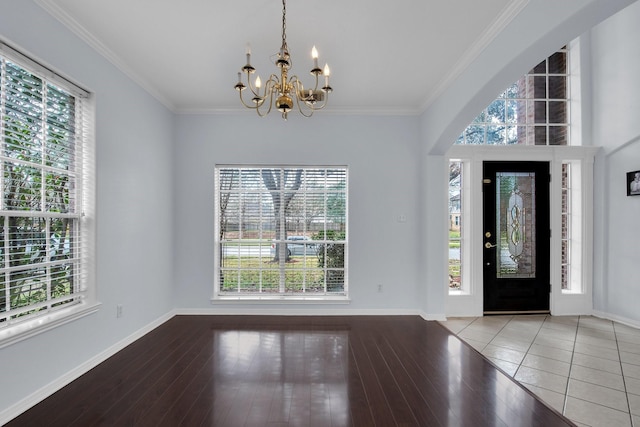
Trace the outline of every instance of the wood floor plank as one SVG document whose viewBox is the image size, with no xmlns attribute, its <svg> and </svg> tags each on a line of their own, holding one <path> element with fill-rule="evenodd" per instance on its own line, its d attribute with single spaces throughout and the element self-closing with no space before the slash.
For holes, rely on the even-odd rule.
<svg viewBox="0 0 640 427">
<path fill-rule="evenodd" d="M 90 375 L 84 375 L 65 387 L 65 393 L 55 393 L 51 396 L 30 409 L 33 419 L 44 419 L 48 427 L 66 427 L 70 420 L 82 413 L 90 406 L 92 402 L 80 399 L 69 400 L 69 396 L 82 395 L 101 395 L 106 391 L 113 390 L 121 385 L 130 384 L 128 378 L 146 364 L 152 364 L 154 359 L 159 353 L 159 346 L 177 347 L 185 324 L 195 319 L 183 318 L 152 331 L 127 347 L 125 351 L 120 351 L 102 363 L 99 369 L 92 370 Z"/>
<path fill-rule="evenodd" d="M 358 426 L 375 425 L 374 418 L 369 402 L 365 385 L 362 380 L 362 373 L 359 368 L 355 353 L 349 348 L 347 352 L 346 383 L 348 393 L 347 399 L 343 404 L 349 406 L 349 415 L 353 425 Z M 352 341 L 350 332 L 349 346 L 350 347 Z"/>
<path fill-rule="evenodd" d="M 210 347 L 213 341 L 210 335 L 203 333 L 200 340 L 196 341 L 194 344 L 176 364 L 141 395 L 136 404 L 127 411 L 121 414 L 115 421 L 115 425 L 135 425 L 155 427 L 159 425 L 163 419 L 169 415 L 169 425 L 176 425 L 183 417 L 184 412 L 176 411 L 171 411 L 173 406 L 184 401 L 183 397 L 186 393 L 188 399 L 191 394 L 200 392 L 200 387 L 193 383 L 197 376 L 202 370 L 203 365 L 210 361 L 211 357 Z"/>
<path fill-rule="evenodd" d="M 125 376 L 114 375 L 104 383 L 92 404 L 78 418 L 66 425 L 70 427 L 84 427 L 92 425 L 115 425 L 115 417 L 129 409 L 140 397 L 143 392 L 159 393 L 160 389 L 152 386 L 184 356 L 184 352 L 192 348 L 200 336 L 199 329 L 186 324 L 179 339 L 172 341 L 172 345 L 158 352 L 151 362 L 145 362 L 137 366 L 132 366 L 132 371 Z"/>
<path fill-rule="evenodd" d="M 183 426 L 187 427 L 214 426 L 278 427 L 349 426 L 573 426 L 571 422 L 547 406 L 436 322 L 428 322 L 416 316 L 176 316 L 7 424 L 7 427 L 38 426 Z"/>
<path fill-rule="evenodd" d="M 412 366 L 406 366 L 411 362 L 403 360 L 395 349 L 397 340 L 390 337 L 383 337 L 379 338 L 378 348 L 385 362 L 389 367 L 390 371 L 394 373 L 394 378 L 403 397 L 420 425 L 439 426 L 437 425 L 445 426 L 450 424 L 448 421 L 448 411 L 441 412 L 437 409 L 437 405 L 443 403 L 438 391 L 430 388 L 430 393 L 425 395 L 425 390 L 418 387 L 415 381 L 420 381 L 423 379 Z M 415 376 L 413 376 L 409 373 L 409 369 Z"/>
<path fill-rule="evenodd" d="M 372 330 L 368 333 L 360 335 L 366 348 L 367 354 L 373 366 L 375 366 L 375 373 L 381 386 L 388 408 L 392 415 L 397 425 L 410 426 L 418 426 L 420 425 L 396 380 L 395 373 L 389 365 L 388 361 L 384 359 L 380 352 L 379 345 L 379 341 L 383 338 L 376 333 L 374 337 Z"/>
<path fill-rule="evenodd" d="M 378 425 L 382 426 L 387 425 L 392 426 L 397 425 L 393 414 L 388 405 L 383 387 L 378 378 L 376 366 L 374 366 L 369 356 L 367 349 L 358 334 L 353 334 L 350 338 L 350 347 L 353 352 L 353 357 L 356 361 L 363 387 L 366 391 L 367 401 L 367 405 L 371 411 L 374 422 Z"/>
</svg>

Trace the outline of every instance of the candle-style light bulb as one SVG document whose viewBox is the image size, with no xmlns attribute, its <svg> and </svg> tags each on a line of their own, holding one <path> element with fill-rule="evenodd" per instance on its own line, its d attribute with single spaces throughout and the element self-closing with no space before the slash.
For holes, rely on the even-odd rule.
<svg viewBox="0 0 640 427">
<path fill-rule="evenodd" d="M 249 43 L 247 43 L 246 46 L 246 61 L 247 65 L 251 65 L 250 64 L 251 48 Z"/>
<path fill-rule="evenodd" d="M 330 69 L 328 65 L 329 64 L 325 64 L 323 72 L 323 74 L 325 77 L 325 87 L 329 87 L 329 83 Z"/>
<path fill-rule="evenodd" d="M 261 80 L 259 76 L 257 76 L 255 82 L 256 89 L 260 89 L 261 85 Z"/>
<path fill-rule="evenodd" d="M 318 68 L 318 52 L 315 46 L 315 44 L 312 48 L 311 54 L 314 61 L 314 68 Z"/>
</svg>

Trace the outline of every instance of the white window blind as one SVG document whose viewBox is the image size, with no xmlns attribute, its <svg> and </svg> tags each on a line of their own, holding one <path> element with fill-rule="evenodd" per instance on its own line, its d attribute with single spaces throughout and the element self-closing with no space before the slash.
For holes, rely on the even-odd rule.
<svg viewBox="0 0 640 427">
<path fill-rule="evenodd" d="M 0 330 L 23 321 L 55 312 L 82 302 L 87 290 L 87 259 L 89 249 L 87 227 L 83 222 L 85 203 L 92 194 L 91 185 L 92 179 L 86 179 L 92 167 L 85 156 L 91 148 L 86 145 L 91 117 L 85 91 L 0 42 L 0 168 L 2 175 L 0 182 Z"/>
<path fill-rule="evenodd" d="M 217 166 L 215 172 L 216 198 L 216 265 L 215 296 L 251 296 L 347 296 L 347 167 L 273 166 Z"/>
</svg>

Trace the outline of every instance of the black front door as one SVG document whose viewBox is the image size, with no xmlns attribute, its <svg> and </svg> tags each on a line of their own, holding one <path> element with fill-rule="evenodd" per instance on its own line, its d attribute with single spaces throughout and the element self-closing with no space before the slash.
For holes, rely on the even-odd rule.
<svg viewBox="0 0 640 427">
<path fill-rule="evenodd" d="M 549 202 L 549 162 L 483 162 L 483 218 L 484 314 L 548 312 L 550 299 L 550 225 Z"/>
</svg>

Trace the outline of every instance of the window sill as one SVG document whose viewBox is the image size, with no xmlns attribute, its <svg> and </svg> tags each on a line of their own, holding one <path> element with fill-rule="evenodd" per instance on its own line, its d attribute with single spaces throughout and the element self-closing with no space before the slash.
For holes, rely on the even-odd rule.
<svg viewBox="0 0 640 427">
<path fill-rule="evenodd" d="M 461 290 L 449 290 L 448 293 L 449 296 L 469 296 L 472 295 L 468 292 Z"/>
<path fill-rule="evenodd" d="M 561 292 L 562 295 L 572 296 L 576 296 L 585 295 L 585 293 L 581 290 L 577 290 L 573 291 L 571 290 L 563 289 Z"/>
<path fill-rule="evenodd" d="M 217 295 L 211 299 L 211 303 L 251 303 L 258 302 L 261 304 L 350 304 L 351 300 L 346 296 L 342 295 L 338 296 L 333 296 L 321 295 L 315 296 L 293 295 Z"/>
<path fill-rule="evenodd" d="M 97 312 L 101 304 L 99 303 L 80 303 L 80 304 L 35 318 L 3 327 L 0 330 L 0 349 L 14 344 L 18 342 L 37 335 L 57 327 Z"/>
</svg>

